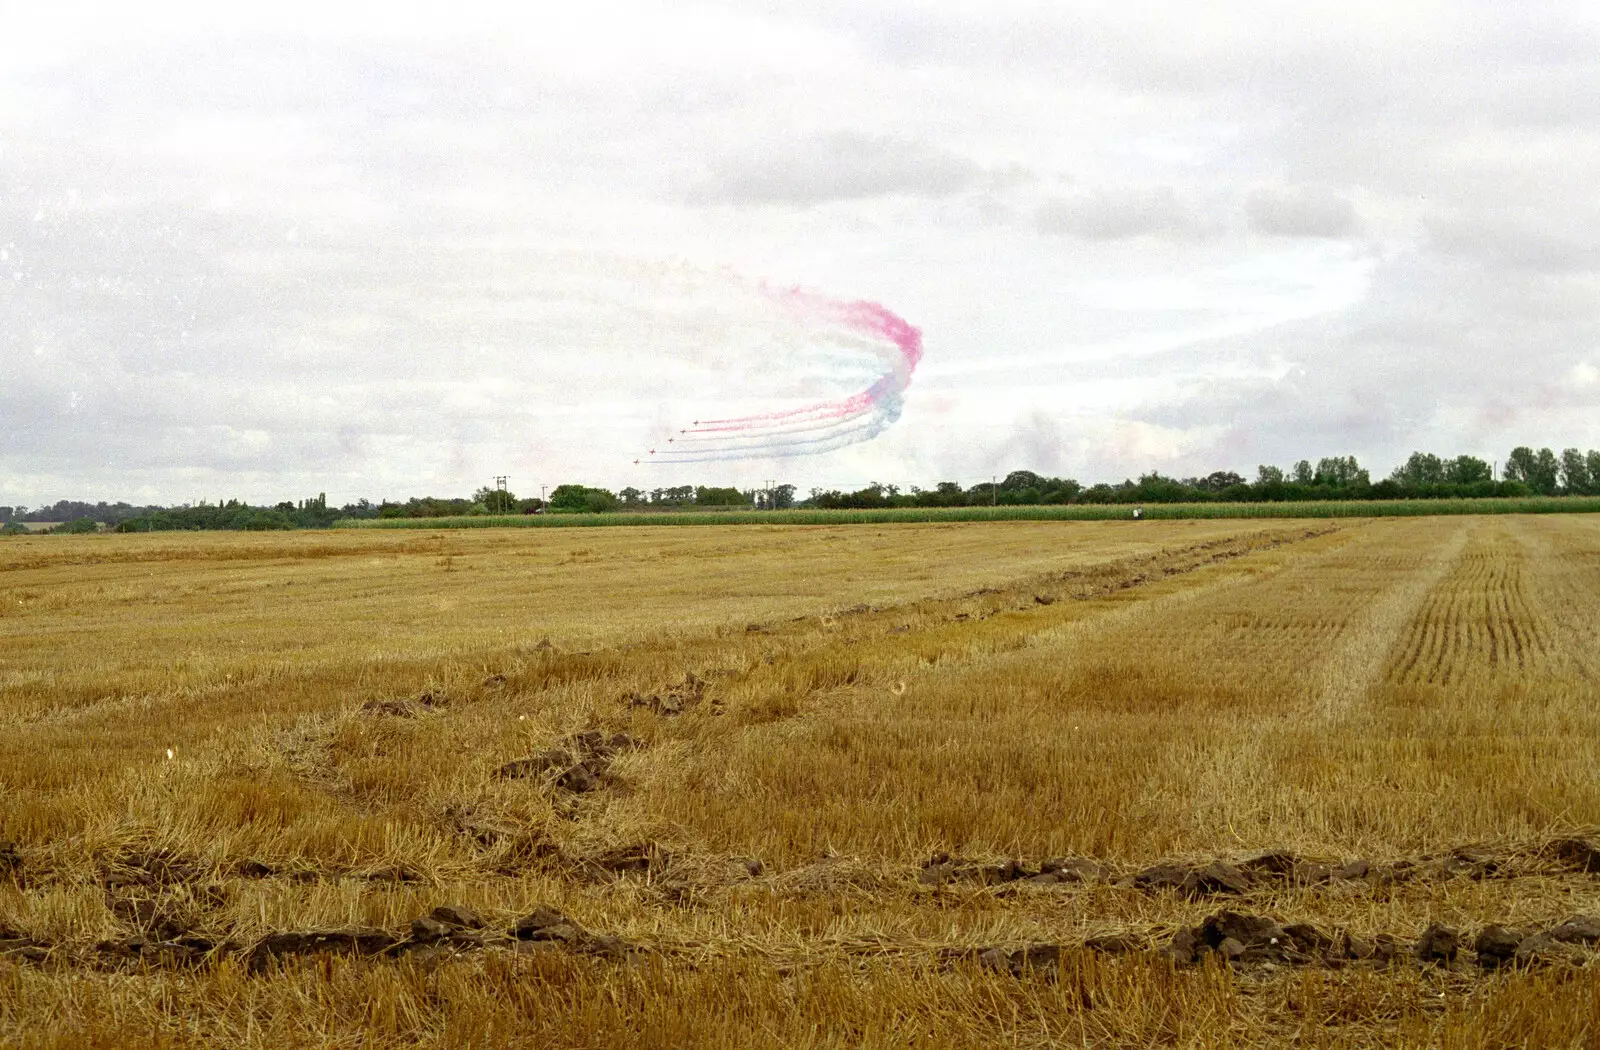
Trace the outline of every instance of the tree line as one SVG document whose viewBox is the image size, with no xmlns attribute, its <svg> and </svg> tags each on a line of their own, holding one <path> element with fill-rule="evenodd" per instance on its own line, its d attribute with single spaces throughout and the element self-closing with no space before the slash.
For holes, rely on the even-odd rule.
<svg viewBox="0 0 1600 1050">
<path fill-rule="evenodd" d="M 1513 448 L 1497 478 L 1495 465 L 1469 454 L 1446 458 L 1418 451 L 1377 483 L 1353 455 L 1300 461 L 1288 469 L 1260 464 L 1253 480 L 1228 470 L 1181 479 L 1152 472 L 1114 484 L 1100 483 L 1085 487 L 1077 481 L 1017 469 L 998 479 L 966 486 L 947 480 L 928 488 L 874 482 L 856 491 L 813 488 L 806 499 L 796 499 L 796 486 L 785 483 L 757 489 L 695 485 L 614 491 L 575 483 L 558 485 L 546 499 L 520 498 L 506 489 L 482 487 L 467 498 L 418 497 L 374 504 L 364 499 L 332 509 L 325 495 L 257 507 L 236 499 L 170 507 L 64 501 L 38 508 L 0 506 L 0 535 L 26 533 L 24 522 L 61 522 L 53 531 L 94 532 L 106 527 L 119 532 L 206 530 L 279 530 L 329 527 L 339 518 L 422 518 L 483 515 L 676 511 L 728 508 L 775 510 L 793 508 L 850 509 L 1087 503 L 1248 502 L 1373 499 L 1481 498 L 1600 494 L 1600 450 Z"/>
<path fill-rule="evenodd" d="M 270 506 L 254 506 L 236 499 L 169 507 L 63 501 L 35 509 L 0 506 L 0 534 L 15 535 L 29 532 L 22 522 L 60 522 L 49 531 L 57 533 L 94 533 L 105 527 L 117 532 L 186 531 L 271 531 L 331 527 L 336 519 L 347 516 L 357 507 L 329 508 L 325 494 L 295 502 L 286 501 Z"/>
<path fill-rule="evenodd" d="M 1468 454 L 1446 459 L 1431 453 L 1416 452 L 1377 483 L 1353 455 L 1300 461 L 1288 469 L 1260 464 L 1253 480 L 1227 470 L 1200 476 L 1174 479 L 1154 471 L 1116 484 L 1100 483 L 1086 487 L 1074 479 L 1047 477 L 1026 470 L 1012 471 L 1004 479 L 963 487 L 955 482 L 942 482 L 929 489 L 873 483 L 854 492 L 814 489 L 801 506 L 828 508 L 927 507 L 999 505 L 1153 503 L 1230 501 L 1249 502 L 1524 497 L 1532 495 L 1600 495 L 1600 450 L 1567 449 L 1558 456 L 1551 449 L 1514 448 L 1497 480 L 1493 464 Z"/>
</svg>

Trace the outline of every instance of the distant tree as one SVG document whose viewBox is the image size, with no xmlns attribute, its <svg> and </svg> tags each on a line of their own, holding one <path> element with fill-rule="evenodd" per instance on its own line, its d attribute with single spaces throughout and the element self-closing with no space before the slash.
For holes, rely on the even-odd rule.
<svg viewBox="0 0 1600 1050">
<path fill-rule="evenodd" d="M 876 508 L 885 506 L 890 494 L 888 489 L 879 482 L 873 481 L 859 490 L 846 494 L 844 505 L 853 508 Z"/>
<path fill-rule="evenodd" d="M 1256 482 L 1257 485 L 1282 485 L 1285 479 L 1284 471 L 1279 467 L 1268 465 L 1259 465 Z"/>
<path fill-rule="evenodd" d="M 516 510 L 517 499 L 514 494 L 506 490 L 486 486 L 477 490 L 472 497 L 472 502 L 481 505 L 488 514 L 509 514 Z"/>
<path fill-rule="evenodd" d="M 1200 493 L 1194 487 L 1152 471 L 1139 477 L 1137 484 L 1125 482 L 1118 494 L 1118 502 L 1180 502 L 1196 498 Z"/>
<path fill-rule="evenodd" d="M 81 517 L 57 526 L 50 531 L 57 534 L 91 534 L 99 531 L 99 524 L 91 517 Z"/>
<path fill-rule="evenodd" d="M 577 512 L 600 513 L 615 510 L 620 505 L 616 495 L 608 490 L 588 487 L 577 484 L 565 484 L 556 487 L 550 494 L 548 506 L 551 510 Z"/>
<path fill-rule="evenodd" d="M 619 502 L 615 494 L 608 490 L 597 488 L 588 488 L 585 493 L 583 510 L 589 513 L 602 513 L 614 511 L 619 508 Z"/>
<path fill-rule="evenodd" d="M 770 489 L 770 504 L 772 509 L 786 509 L 794 506 L 796 487 L 791 484 L 782 484 Z"/>
<path fill-rule="evenodd" d="M 1370 479 L 1367 471 L 1361 467 L 1354 456 L 1323 458 L 1319 460 L 1314 477 L 1315 483 L 1337 488 L 1370 485 Z"/>
<path fill-rule="evenodd" d="M 1302 459 L 1295 464 L 1292 471 L 1292 480 L 1298 485 L 1312 485 L 1315 480 L 1315 474 L 1309 461 Z"/>
<path fill-rule="evenodd" d="M 1518 446 L 1511 451 L 1507 458 L 1503 474 L 1505 480 L 1520 481 L 1533 487 L 1533 479 L 1538 469 L 1537 456 L 1532 448 L 1525 446 Z"/>
<path fill-rule="evenodd" d="M 998 491 L 998 486 L 991 483 L 977 483 L 965 491 L 965 502 L 970 505 L 987 505 L 997 501 Z"/>
<path fill-rule="evenodd" d="M 1072 501 L 1082 492 L 1082 485 L 1074 479 L 1049 479 L 1047 486 L 1041 497 L 1043 502 L 1051 504 L 1064 504 Z"/>
<path fill-rule="evenodd" d="M 1508 457 L 1504 474 L 1506 479 L 1523 482 L 1535 493 L 1546 495 L 1553 494 L 1558 488 L 1560 481 L 1560 463 L 1552 450 L 1548 448 L 1541 448 L 1537 452 L 1525 445 L 1514 448 Z"/>
<path fill-rule="evenodd" d="M 0 535 L 8 536 L 17 535 L 27 535 L 31 531 L 19 521 L 9 521 L 0 527 Z"/>
<path fill-rule="evenodd" d="M 1586 464 L 1591 482 L 1591 490 L 1600 494 L 1600 450 L 1589 450 L 1586 456 Z"/>
<path fill-rule="evenodd" d="M 549 495 L 548 504 L 552 510 L 567 511 L 581 511 L 585 509 L 585 500 L 588 489 L 580 484 L 564 484 L 556 487 Z"/>
<path fill-rule="evenodd" d="M 8 506 L 0 506 L 0 524 L 9 523 L 12 519 L 15 508 Z"/>
<path fill-rule="evenodd" d="M 1473 485 L 1493 481 L 1493 473 L 1491 465 L 1487 461 L 1468 455 L 1460 455 L 1444 462 L 1445 480 L 1450 483 L 1461 485 Z"/>
<path fill-rule="evenodd" d="M 1555 453 L 1549 448 L 1541 448 L 1538 452 L 1536 460 L 1536 473 L 1534 485 L 1537 491 L 1547 495 L 1553 494 L 1558 490 L 1560 481 L 1560 463 Z"/>
<path fill-rule="evenodd" d="M 633 487 L 628 487 L 621 490 L 618 495 L 624 505 L 633 506 L 637 505 L 645 501 L 646 495 L 643 491 Z"/>
<path fill-rule="evenodd" d="M 1507 480 L 1523 482 L 1535 493 L 1549 495 L 1556 492 L 1560 483 L 1560 462 L 1550 448 L 1541 448 L 1537 452 L 1525 445 L 1513 449 L 1507 459 L 1504 475 Z"/>
<path fill-rule="evenodd" d="M 652 503 L 664 505 L 684 505 L 694 502 L 694 486 L 678 486 L 674 487 L 658 488 L 651 491 L 650 498 Z"/>
<path fill-rule="evenodd" d="M 1227 471 L 1217 471 L 1202 478 L 1195 479 L 1192 486 L 1206 492 L 1219 493 L 1227 488 L 1245 484 L 1244 478 L 1235 472 Z"/>
<path fill-rule="evenodd" d="M 740 506 L 747 505 L 748 501 L 743 493 L 733 487 L 719 487 L 697 486 L 694 491 L 694 501 L 696 505 L 707 506 Z"/>
<path fill-rule="evenodd" d="M 1390 478 L 1402 486 L 1412 489 L 1442 484 L 1446 479 L 1446 465 L 1438 456 L 1431 453 L 1413 452 L 1404 464 L 1396 468 Z"/>
<path fill-rule="evenodd" d="M 822 509 L 830 509 L 842 506 L 843 493 L 838 490 L 827 490 L 817 487 L 811 487 L 806 503 L 809 506 Z"/>
<path fill-rule="evenodd" d="M 1592 479 L 1585 456 L 1579 448 L 1567 448 L 1561 453 L 1560 468 L 1562 489 L 1569 494 L 1586 494 L 1591 491 Z"/>
<path fill-rule="evenodd" d="M 1010 472 L 1000 483 L 1001 491 L 1019 491 L 1030 488 L 1037 489 L 1043 487 L 1045 479 L 1033 472 L 1025 470 L 1019 470 Z"/>
</svg>

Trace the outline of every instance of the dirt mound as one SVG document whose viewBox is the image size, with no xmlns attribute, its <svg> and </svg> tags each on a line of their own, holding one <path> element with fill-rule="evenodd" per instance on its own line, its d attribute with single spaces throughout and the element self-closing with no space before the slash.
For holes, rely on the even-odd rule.
<svg viewBox="0 0 1600 1050">
<path fill-rule="evenodd" d="M 25 884 L 24 865 L 22 855 L 15 843 L 0 841 L 0 879 L 13 881 L 20 885 Z"/>
<path fill-rule="evenodd" d="M 1057 857 L 1033 863 L 1019 859 L 985 863 L 959 859 L 941 851 L 923 863 L 917 877 L 920 884 L 936 887 L 951 883 L 991 885 L 1023 881 L 1040 886 L 1105 881 L 1151 893 L 1170 892 L 1193 898 L 1249 894 L 1252 890 L 1364 882 L 1377 887 L 1423 880 L 1514 878 L 1526 875 L 1572 871 L 1600 872 L 1600 849 L 1581 839 L 1564 839 L 1539 850 L 1501 854 L 1477 846 L 1462 846 L 1443 853 L 1428 853 L 1391 860 L 1310 858 L 1280 849 L 1233 859 L 1219 857 L 1202 861 L 1170 860 L 1119 873 L 1111 864 L 1084 857 Z M 1537 856 L 1555 859 L 1556 869 L 1537 862 Z"/>
<path fill-rule="evenodd" d="M 1564 838 L 1551 843 L 1547 851 L 1559 862 L 1569 867 L 1586 873 L 1600 874 L 1600 848 L 1582 838 Z"/>
<path fill-rule="evenodd" d="M 662 693 L 657 693 L 646 696 L 636 692 L 630 692 L 622 698 L 630 708 L 645 708 L 659 715 L 670 716 L 678 715 L 700 704 L 704 699 L 707 682 L 690 671 L 681 683 L 672 686 Z M 713 704 L 714 711 L 718 705 Z"/>
<path fill-rule="evenodd" d="M 547 906 L 541 906 L 519 920 L 511 927 L 510 935 L 518 941 L 539 944 L 555 944 L 590 954 L 617 957 L 635 949 L 634 947 L 615 935 L 593 933 L 574 920 Z"/>
<path fill-rule="evenodd" d="M 577 859 L 574 866 L 583 874 L 593 878 L 607 879 L 618 875 L 637 874 L 657 875 L 667 870 L 671 862 L 671 855 L 656 844 L 645 843 L 613 848 Z"/>
<path fill-rule="evenodd" d="M 361 711 L 366 714 L 406 718 L 414 718 L 424 712 L 448 706 L 448 698 L 430 691 L 426 691 L 413 698 L 376 698 L 369 700 L 362 705 Z"/>
<path fill-rule="evenodd" d="M 550 749 L 530 757 L 515 759 L 498 767 L 495 776 L 502 779 L 516 779 L 544 777 L 554 786 L 575 794 L 597 790 L 607 784 L 611 762 L 617 754 L 637 746 L 637 742 L 626 733 L 606 734 L 599 730 L 589 730 L 569 736 Z"/>
<path fill-rule="evenodd" d="M 1353 963 L 1392 964 L 1408 956 L 1420 964 L 1453 969 L 1466 963 L 1465 948 L 1469 942 L 1459 930 L 1439 923 L 1430 924 L 1408 948 L 1395 934 L 1379 934 L 1369 940 L 1342 929 L 1329 934 L 1306 922 L 1284 926 L 1270 917 L 1223 910 L 1196 926 L 1180 928 L 1162 952 L 1179 965 L 1194 965 L 1213 953 L 1229 964 L 1319 965 L 1336 968 Z M 1486 926 L 1470 944 L 1475 964 L 1483 970 L 1557 963 L 1581 964 L 1589 957 L 1584 948 L 1600 942 L 1600 919 L 1579 916 L 1547 929 L 1512 930 L 1499 925 Z"/>
</svg>

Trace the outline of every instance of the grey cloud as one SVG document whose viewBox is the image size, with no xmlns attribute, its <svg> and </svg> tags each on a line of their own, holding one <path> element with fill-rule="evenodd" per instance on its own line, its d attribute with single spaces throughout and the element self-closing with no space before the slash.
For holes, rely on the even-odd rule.
<svg viewBox="0 0 1600 1050">
<path fill-rule="evenodd" d="M 943 197 L 981 185 L 987 174 L 976 162 L 924 141 L 843 131 L 835 132 L 752 147 L 723 161 L 710 176 L 691 189 L 688 196 L 692 203 L 767 204 L 809 205 L 828 201 L 862 199 L 894 194 Z"/>
<path fill-rule="evenodd" d="M 1242 338 L 1188 347 L 1159 363 L 1171 370 L 1202 368 L 1208 363 L 1286 360 L 1291 366 L 1283 377 L 1212 382 L 1149 401 L 1133 416 L 1174 429 L 1228 426 L 1237 458 L 1218 460 L 1237 469 L 1336 452 L 1355 453 L 1374 468 L 1386 469 L 1417 448 L 1500 457 L 1515 444 L 1563 446 L 1596 442 L 1600 430 L 1584 419 L 1600 406 L 1600 390 L 1556 390 L 1592 342 L 1574 340 L 1575 333 L 1597 334 L 1593 310 L 1581 293 L 1564 294 L 1536 276 L 1507 279 L 1505 274 L 1426 251 L 1413 251 L 1387 263 L 1377 275 L 1372 296 L 1348 312 L 1289 323 Z M 1219 444 L 1215 456 L 1229 455 Z"/>
<path fill-rule="evenodd" d="M 1146 188 L 1131 187 L 1117 190 L 1101 190 L 1048 199 L 1035 211 L 1035 226 L 1040 232 L 1097 240 L 1118 240 L 1142 236 L 1189 239 L 1208 236 L 1218 232 L 1218 225 L 1182 202 L 1174 189 L 1168 186 Z"/>
<path fill-rule="evenodd" d="M 1426 222 L 1430 247 L 1441 254 L 1472 260 L 1492 268 L 1554 274 L 1590 272 L 1600 269 L 1600 248 L 1593 234 L 1600 234 L 1599 223 L 1580 215 L 1562 215 L 1558 226 L 1555 216 L 1535 214 L 1513 217 L 1479 214 L 1429 217 Z"/>
<path fill-rule="evenodd" d="M 1346 198 L 1337 194 L 1304 187 L 1288 188 L 1259 187 L 1251 192 L 1245 200 L 1245 211 L 1251 230 L 1262 234 L 1291 237 L 1338 238 L 1350 236 L 1358 232 L 1361 224 L 1354 205 Z"/>
</svg>

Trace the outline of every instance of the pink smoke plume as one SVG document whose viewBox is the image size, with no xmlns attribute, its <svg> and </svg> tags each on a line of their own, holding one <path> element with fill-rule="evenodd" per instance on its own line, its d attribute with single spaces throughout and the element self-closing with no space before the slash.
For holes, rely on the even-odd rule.
<svg viewBox="0 0 1600 1050">
<path fill-rule="evenodd" d="M 820 326 L 839 328 L 868 338 L 873 345 L 870 351 L 882 366 L 879 376 L 865 389 L 846 397 L 779 411 L 724 418 L 697 420 L 667 446 L 650 451 L 651 463 L 686 462 L 815 454 L 873 438 L 899 418 L 905 393 L 923 353 L 922 331 L 880 304 L 863 300 L 837 300 L 798 288 L 775 290 L 763 288 L 767 295 L 791 311 Z"/>
</svg>

